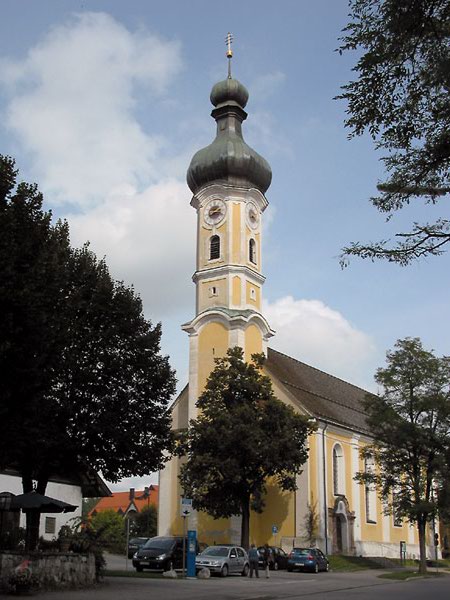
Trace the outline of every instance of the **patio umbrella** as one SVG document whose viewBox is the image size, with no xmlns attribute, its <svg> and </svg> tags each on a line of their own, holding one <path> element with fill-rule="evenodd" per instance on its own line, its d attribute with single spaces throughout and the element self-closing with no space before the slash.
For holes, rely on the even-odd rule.
<svg viewBox="0 0 450 600">
<path fill-rule="evenodd" d="M 17 495 L 12 498 L 10 508 L 11 510 L 20 509 L 25 512 L 34 510 L 43 513 L 64 513 L 76 511 L 77 506 L 69 504 L 63 501 L 46 496 L 33 491 L 31 492 Z"/>
</svg>

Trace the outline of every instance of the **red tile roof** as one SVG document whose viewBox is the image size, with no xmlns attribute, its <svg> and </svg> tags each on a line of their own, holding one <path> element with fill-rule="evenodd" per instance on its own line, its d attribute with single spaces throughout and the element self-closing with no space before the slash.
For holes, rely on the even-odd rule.
<svg viewBox="0 0 450 600">
<path fill-rule="evenodd" d="M 95 513 L 110 510 L 124 514 L 129 506 L 131 501 L 130 498 L 130 491 L 124 492 L 113 492 L 110 497 L 101 498 L 94 508 L 89 512 L 89 516 Z M 149 485 L 150 494 L 149 497 L 143 498 L 144 494 L 144 490 L 135 490 L 133 502 L 138 512 L 140 512 L 149 505 L 157 506 L 158 500 L 159 489 L 158 485 Z"/>
</svg>

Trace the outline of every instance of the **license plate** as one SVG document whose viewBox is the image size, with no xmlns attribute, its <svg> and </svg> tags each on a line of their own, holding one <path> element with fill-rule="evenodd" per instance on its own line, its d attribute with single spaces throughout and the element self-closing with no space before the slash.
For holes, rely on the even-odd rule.
<svg viewBox="0 0 450 600">
<path fill-rule="evenodd" d="M 296 568 L 297 567 L 301 567 L 302 568 L 305 566 L 301 563 L 295 563 Z"/>
<path fill-rule="evenodd" d="M 149 562 L 145 561 L 141 561 L 140 564 L 142 566 L 148 566 L 149 564 Z"/>
</svg>

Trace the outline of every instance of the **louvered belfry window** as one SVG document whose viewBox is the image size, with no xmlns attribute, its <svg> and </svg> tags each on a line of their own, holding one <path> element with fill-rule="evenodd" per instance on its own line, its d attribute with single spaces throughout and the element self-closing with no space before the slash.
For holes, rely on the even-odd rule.
<svg viewBox="0 0 450 600">
<path fill-rule="evenodd" d="M 210 242 L 210 260 L 217 259 L 221 258 L 220 257 L 220 237 L 217 235 L 215 235 L 211 237 Z"/>
<path fill-rule="evenodd" d="M 249 259 L 251 263 L 256 264 L 256 246 L 255 241 L 254 239 L 250 239 L 249 242 Z"/>
</svg>

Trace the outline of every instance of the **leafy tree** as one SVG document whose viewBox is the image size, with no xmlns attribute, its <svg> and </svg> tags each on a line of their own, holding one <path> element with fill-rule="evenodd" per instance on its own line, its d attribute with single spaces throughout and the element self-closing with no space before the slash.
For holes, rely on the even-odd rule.
<svg viewBox="0 0 450 600">
<path fill-rule="evenodd" d="M 127 476 L 143 475 L 160 467 L 163 462 L 163 451 L 171 446 L 170 421 L 167 405 L 176 385 L 167 357 L 160 356 L 161 325 L 154 326 L 143 317 L 141 301 L 133 289 L 113 280 L 104 261 L 98 261 L 87 245 L 80 249 L 70 248 L 68 224 L 62 221 L 52 225 L 51 213 L 43 210 L 43 199 L 36 186 L 22 183 L 16 186 L 17 173 L 12 159 L 0 156 L 0 373 L 0 466 L 16 467 L 21 474 L 24 492 L 32 491 L 35 481 L 37 492 L 44 493 L 51 474 L 71 471 L 88 466 L 103 473 L 111 482 Z M 39 513 L 28 513 L 28 543 L 32 548 L 38 539 Z"/>
<path fill-rule="evenodd" d="M 199 417 L 191 422 L 189 428 L 181 438 L 178 454 L 187 458 L 180 471 L 180 480 L 186 496 L 192 498 L 194 508 L 205 511 L 215 518 L 242 515 L 241 544 L 248 549 L 250 509 L 263 512 L 267 478 L 274 478 L 283 490 L 296 490 L 296 477 L 307 458 L 306 439 L 311 428 L 306 419 L 284 404 L 275 397 L 270 379 L 262 373 L 264 355 L 253 355 L 250 363 L 244 362 L 242 348 L 236 347 L 228 350 L 226 357 L 216 359 L 216 366 L 209 377 L 204 391 L 198 399 Z"/>
<path fill-rule="evenodd" d="M 350 138 L 368 131 L 375 141 L 377 148 L 388 152 L 383 159 L 389 178 L 385 183 L 378 185 L 380 196 L 370 199 L 376 208 L 391 217 L 394 212 L 422 197 L 426 203 L 435 204 L 441 196 L 449 197 L 450 187 L 450 0 L 350 0 L 350 21 L 343 31 L 339 51 L 357 50 L 361 53 L 354 70 L 359 77 L 343 86 L 343 92 L 338 98 L 348 101 L 346 126 L 351 129 Z M 422 256 L 443 254 L 444 247 L 450 240 L 450 221 L 444 217 L 430 223 L 415 223 L 409 231 L 397 234 L 399 241 L 394 245 L 388 240 L 368 244 L 354 243 L 343 249 L 341 264 L 346 265 L 350 256 L 374 259 L 385 259 L 405 265 Z"/>
<path fill-rule="evenodd" d="M 417 337 L 396 341 L 395 350 L 387 353 L 387 367 L 378 369 L 375 378 L 382 389 L 380 396 L 367 396 L 366 405 L 369 425 L 374 439 L 373 443 L 364 448 L 362 457 L 374 457 L 377 467 L 374 471 L 357 473 L 356 479 L 365 484 L 375 484 L 388 512 L 398 518 L 404 518 L 417 526 L 420 546 L 420 572 L 426 572 L 426 526 L 435 516 L 439 508 L 439 497 L 438 488 L 442 487 L 448 467 L 450 443 L 450 358 L 438 358 L 432 352 L 425 350 Z"/>
<path fill-rule="evenodd" d="M 126 537 L 125 522 L 122 516 L 112 509 L 100 511 L 90 518 L 90 526 L 98 535 L 103 546 L 111 550 L 119 553 L 123 553 L 126 545 Z"/>
<path fill-rule="evenodd" d="M 131 522 L 131 527 L 132 535 L 142 537 L 153 537 L 157 535 L 157 510 L 154 505 L 150 505 L 146 507 L 133 518 Z"/>
</svg>

